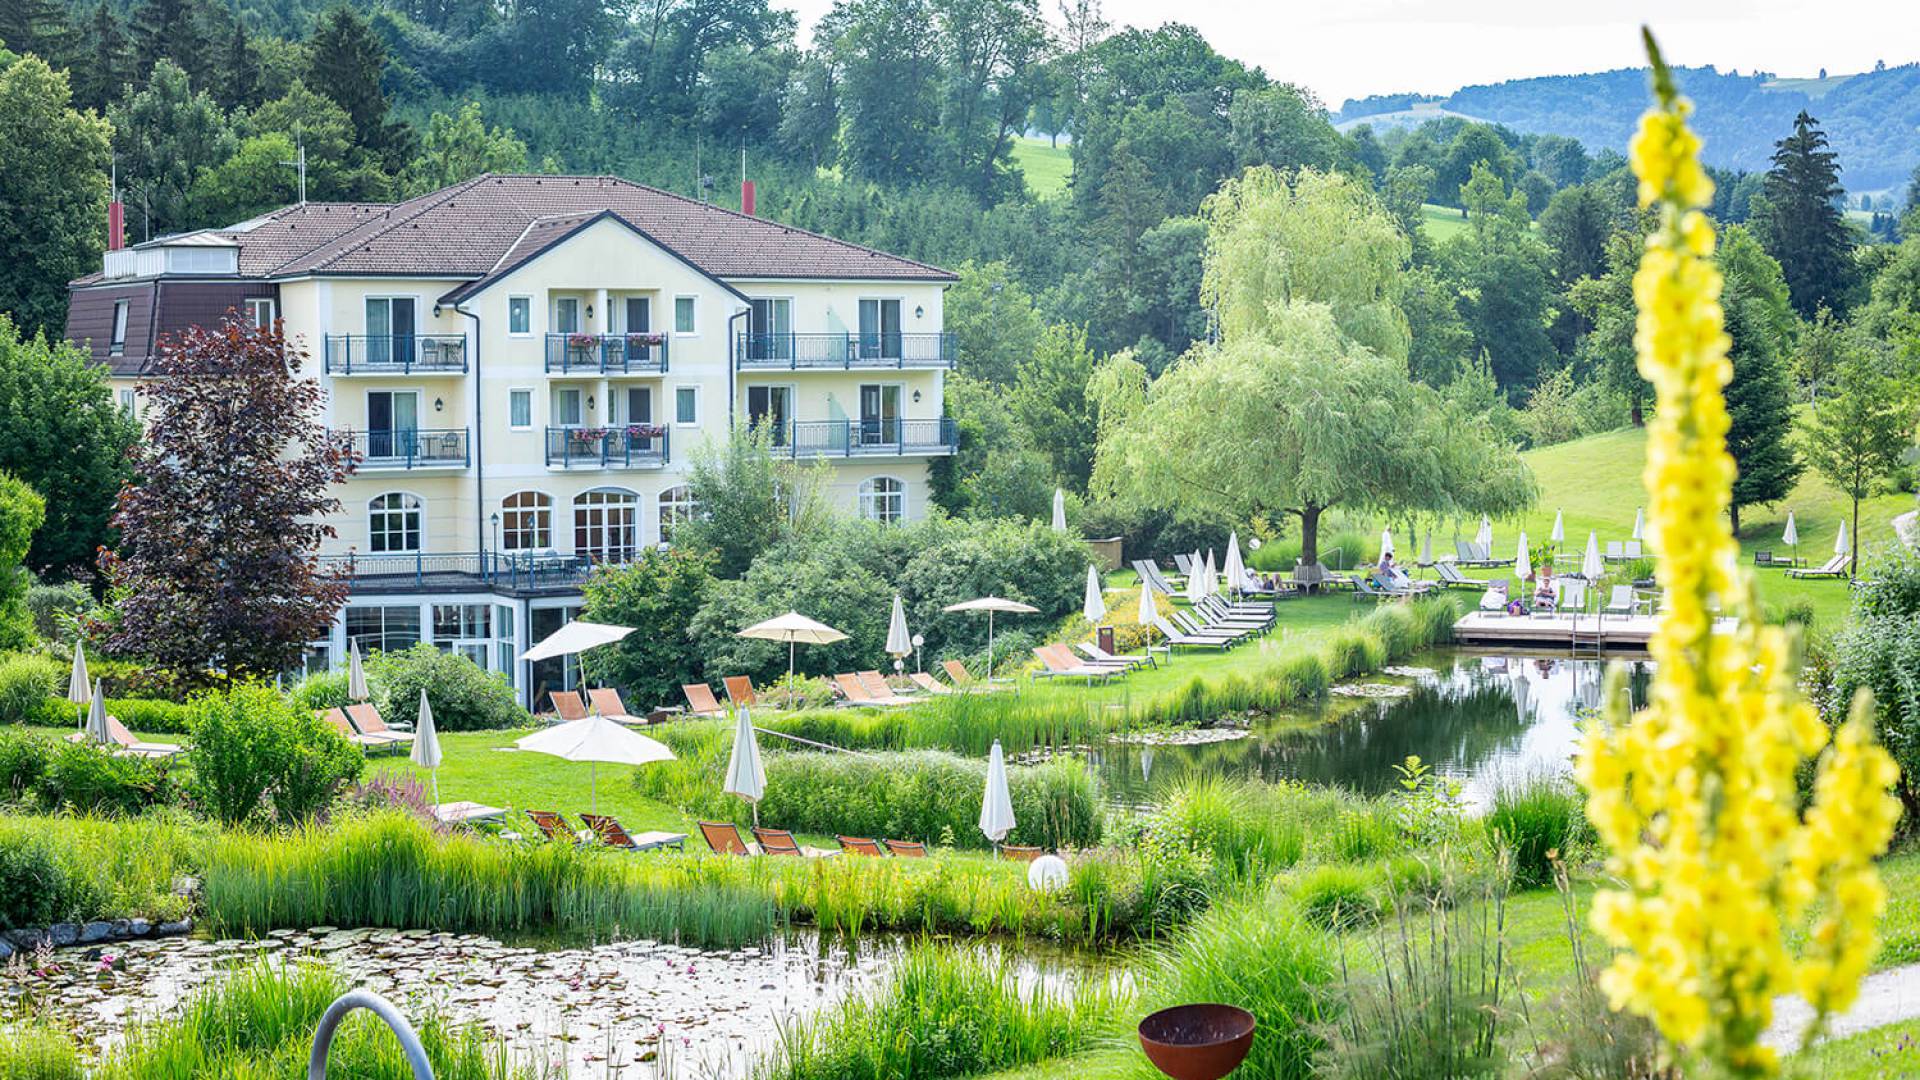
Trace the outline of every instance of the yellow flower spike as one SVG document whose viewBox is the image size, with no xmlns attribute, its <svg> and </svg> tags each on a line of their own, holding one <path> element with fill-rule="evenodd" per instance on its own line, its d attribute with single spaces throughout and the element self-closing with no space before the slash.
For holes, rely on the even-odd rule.
<svg viewBox="0 0 1920 1080">
<path fill-rule="evenodd" d="M 1643 206 L 1658 208 L 1659 222 L 1634 277 L 1636 366 L 1658 395 L 1643 476 L 1660 580 L 1669 602 L 1648 648 L 1657 663 L 1647 707 L 1635 716 L 1617 671 L 1609 674 L 1604 721 L 1582 736 L 1574 773 L 1587 792 L 1586 810 L 1608 852 L 1607 867 L 1624 885 L 1595 894 L 1590 923 L 1617 952 L 1601 981 L 1612 1007 L 1651 1018 L 1673 1049 L 1726 1076 L 1768 1076 L 1777 1070 L 1776 1057 L 1756 1042 L 1770 1021 L 1772 996 L 1798 988 L 1819 1012 L 1809 1037 L 1852 999 L 1876 949 L 1875 926 L 1886 897 L 1872 860 L 1885 849 L 1900 810 L 1887 791 L 1898 773 L 1874 740 L 1864 705 L 1832 738 L 1813 709 L 1797 696 L 1791 644 L 1782 632 L 1756 625 L 1751 588 L 1726 521 L 1735 466 L 1724 444 L 1730 422 L 1722 391 L 1732 376 L 1712 222 L 1703 212 L 1714 192 L 1671 76 L 1648 35 L 1656 105 L 1643 118 L 1628 150 Z M 1827 749 L 1810 807 L 1799 807 L 1794 773 L 1806 759 Z M 1784 940 L 1801 929 L 1807 944 L 1790 953 Z M 1716 601 L 1730 620 L 1717 622 Z"/>
</svg>

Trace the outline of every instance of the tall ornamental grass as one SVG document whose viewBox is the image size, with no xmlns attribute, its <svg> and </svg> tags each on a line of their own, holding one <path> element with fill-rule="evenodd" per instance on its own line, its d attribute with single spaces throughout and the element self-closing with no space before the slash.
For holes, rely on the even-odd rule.
<svg viewBox="0 0 1920 1080">
<path fill-rule="evenodd" d="M 212 841 L 213 830 L 182 815 L 149 816 L 120 820 L 73 816 L 0 815 L 0 928 L 46 925 L 53 922 L 105 920 L 140 917 L 156 922 L 178 919 L 187 913 L 187 901 L 174 888 L 180 879 L 194 872 Z"/>
</svg>

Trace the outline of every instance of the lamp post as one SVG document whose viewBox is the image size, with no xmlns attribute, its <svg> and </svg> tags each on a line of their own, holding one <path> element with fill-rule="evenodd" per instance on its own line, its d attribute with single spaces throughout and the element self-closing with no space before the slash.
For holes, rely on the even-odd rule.
<svg viewBox="0 0 1920 1080">
<path fill-rule="evenodd" d="M 920 634 L 914 634 L 911 639 L 911 643 L 914 648 L 916 659 L 916 672 L 923 671 L 922 658 L 921 651 L 924 644 L 924 637 Z"/>
<path fill-rule="evenodd" d="M 491 515 L 490 519 L 495 543 L 492 552 L 497 553 L 501 550 L 500 541 L 501 517 L 497 511 Z M 488 580 L 492 580 L 493 574 L 493 568 L 491 560 L 482 560 L 487 563 L 488 572 L 487 576 Z"/>
</svg>

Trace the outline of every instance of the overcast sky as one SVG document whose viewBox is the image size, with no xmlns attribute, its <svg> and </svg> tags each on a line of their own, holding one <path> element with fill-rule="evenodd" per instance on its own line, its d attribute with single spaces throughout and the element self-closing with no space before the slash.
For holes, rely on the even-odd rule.
<svg viewBox="0 0 1920 1080">
<path fill-rule="evenodd" d="M 1104 0 L 1109 22 L 1150 28 L 1171 20 L 1192 24 L 1223 54 L 1263 68 L 1270 77 L 1308 85 L 1333 109 L 1350 96 L 1406 91 L 1444 94 L 1466 85 L 1537 75 L 1592 72 L 1642 63 L 1637 27 L 1652 24 L 1671 62 L 1747 72 L 1757 69 L 1788 76 L 1813 76 L 1823 67 L 1836 74 L 1865 70 L 1882 58 L 1891 66 L 1920 58 L 1920 2 L 1913 0 L 1598 0 L 1182 0 Z M 832 6 L 832 0 L 784 0 L 799 11 L 804 29 Z M 1041 0 L 1046 15 L 1058 22 L 1058 0 Z"/>
</svg>

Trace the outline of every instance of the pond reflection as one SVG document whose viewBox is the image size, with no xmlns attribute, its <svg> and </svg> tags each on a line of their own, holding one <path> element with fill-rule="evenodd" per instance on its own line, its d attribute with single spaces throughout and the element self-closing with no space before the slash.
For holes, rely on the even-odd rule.
<svg viewBox="0 0 1920 1080">
<path fill-rule="evenodd" d="M 1536 772 L 1566 772 L 1581 716 L 1599 705 L 1606 663 L 1591 659 L 1449 653 L 1429 654 L 1411 662 L 1424 673 L 1366 680 L 1406 688 L 1404 695 L 1390 698 L 1333 698 L 1317 708 L 1279 715 L 1256 723 L 1249 738 L 1197 745 L 1135 746 L 1112 743 L 1090 754 L 1111 798 L 1124 804 L 1152 803 L 1186 776 L 1205 774 L 1342 785 L 1372 795 L 1395 787 L 1394 765 L 1415 754 L 1442 774 L 1463 782 L 1468 801 L 1482 806 L 1502 778 L 1518 779 Z M 1631 660 L 1629 686 L 1637 702 L 1644 699 L 1651 663 Z"/>
</svg>

